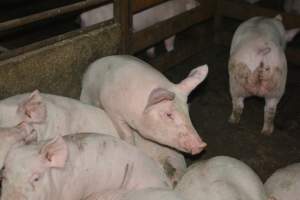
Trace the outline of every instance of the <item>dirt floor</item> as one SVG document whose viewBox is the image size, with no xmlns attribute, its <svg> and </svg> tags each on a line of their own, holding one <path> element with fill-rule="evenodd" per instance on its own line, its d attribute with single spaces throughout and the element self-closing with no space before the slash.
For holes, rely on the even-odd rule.
<svg viewBox="0 0 300 200">
<path fill-rule="evenodd" d="M 190 115 L 194 125 L 202 137 L 208 144 L 208 148 L 201 154 L 197 156 L 186 156 L 189 163 L 200 159 L 204 159 L 219 155 L 228 155 L 239 159 L 250 165 L 264 181 L 272 172 L 279 168 L 295 162 L 300 162 L 300 81 L 298 77 L 300 76 L 300 66 L 289 65 L 288 79 L 287 83 L 286 92 L 279 105 L 275 123 L 275 130 L 272 136 L 263 136 L 260 132 L 262 128 L 264 103 L 263 99 L 255 98 L 246 99 L 244 112 L 239 125 L 231 125 L 227 121 L 231 111 L 231 100 L 229 92 L 228 76 L 227 67 L 229 48 L 214 44 L 212 38 L 203 38 L 211 43 L 208 48 L 201 49 L 199 54 L 196 55 L 166 72 L 167 77 L 174 82 L 178 82 L 185 77 L 192 68 L 205 63 L 209 65 L 209 74 L 205 82 L 194 91 L 189 98 L 190 106 Z M 9 40 L 6 38 L 0 38 L 0 42 L 10 48 L 15 48 L 37 39 L 40 40 L 58 33 L 64 32 L 79 26 L 73 21 L 60 28 L 53 26 L 53 31 L 47 31 L 50 29 L 42 29 L 38 32 L 35 30 L 33 34 L 28 34 L 27 39 L 25 37 Z"/>
</svg>

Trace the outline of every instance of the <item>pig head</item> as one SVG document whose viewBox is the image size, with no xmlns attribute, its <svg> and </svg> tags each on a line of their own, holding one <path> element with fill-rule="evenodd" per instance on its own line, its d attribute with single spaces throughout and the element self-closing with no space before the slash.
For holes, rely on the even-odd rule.
<svg viewBox="0 0 300 200">
<path fill-rule="evenodd" d="M 197 132 L 194 128 L 190 119 L 187 104 L 187 98 L 190 92 L 200 83 L 204 80 L 208 72 L 208 66 L 202 66 L 191 71 L 187 78 L 182 81 L 171 89 L 160 88 L 156 88 L 151 91 L 149 95 L 147 104 L 144 109 L 142 122 L 143 126 L 140 132 L 143 136 L 147 138 L 169 146 L 172 146 L 182 151 L 194 154 L 199 153 L 207 145 L 202 141 Z"/>
<path fill-rule="evenodd" d="M 42 98 L 39 91 L 37 89 L 26 97 L 22 95 L 19 95 L 2 100 L 0 104 L 0 113 L 2 113 L 0 116 L 0 126 L 15 126 L 20 123 L 24 122 L 31 125 L 36 124 L 40 124 L 45 122 L 47 117 L 47 110 L 46 105 Z"/>
</svg>

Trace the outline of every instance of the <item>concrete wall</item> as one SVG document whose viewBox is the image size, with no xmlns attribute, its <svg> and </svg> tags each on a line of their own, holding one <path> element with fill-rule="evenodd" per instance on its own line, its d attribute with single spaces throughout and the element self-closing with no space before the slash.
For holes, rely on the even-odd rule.
<svg viewBox="0 0 300 200">
<path fill-rule="evenodd" d="M 86 68 L 90 63 L 98 58 L 108 55 L 117 54 L 121 37 L 121 33 L 119 25 L 115 24 L 111 24 L 104 27 L 99 26 L 99 28 L 88 31 L 84 31 L 83 33 L 61 41 L 46 45 L 44 47 L 29 51 L 23 54 L 0 61 L 0 99 L 21 93 L 34 91 L 34 89 L 38 89 L 42 92 L 63 95 L 77 98 L 80 93 L 80 84 L 82 76 Z"/>
</svg>

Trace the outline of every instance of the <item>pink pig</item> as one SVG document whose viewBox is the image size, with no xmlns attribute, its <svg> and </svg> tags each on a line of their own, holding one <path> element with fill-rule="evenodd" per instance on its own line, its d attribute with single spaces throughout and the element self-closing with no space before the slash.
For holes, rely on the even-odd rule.
<svg viewBox="0 0 300 200">
<path fill-rule="evenodd" d="M 1 200 L 79 200 L 84 199 L 98 192 L 115 189 L 140 189 L 152 187 L 163 188 L 170 188 L 170 184 L 162 169 L 150 158 L 133 146 L 128 144 L 117 138 L 103 134 L 89 133 L 81 133 L 62 137 L 57 137 L 51 140 L 42 141 L 26 145 L 15 146 L 11 149 L 6 158 L 3 172 L 2 191 Z"/>
<path fill-rule="evenodd" d="M 187 98 L 190 92 L 200 83 L 204 80 L 208 72 L 208 66 L 204 66 L 198 67 L 192 70 L 186 79 L 177 84 L 172 83 L 163 75 L 148 64 L 132 56 L 121 55 L 119 56 L 109 56 L 98 60 L 91 64 L 84 75 L 82 86 L 81 101 L 103 108 L 111 118 L 116 127 L 121 138 L 133 144 L 134 140 L 133 130 L 137 131 L 146 138 L 191 154 L 195 154 L 201 152 L 206 146 L 194 128 L 189 117 L 187 102 Z"/>
<path fill-rule="evenodd" d="M 241 24 L 236 31 L 233 37 L 230 51 L 229 68 L 229 75 L 230 91 L 232 99 L 233 109 L 230 117 L 229 122 L 234 123 L 238 123 L 244 107 L 244 98 L 251 96 L 265 97 L 264 119 L 264 123 L 262 131 L 263 134 L 270 135 L 273 131 L 274 127 L 273 122 L 277 107 L 277 105 L 281 98 L 285 90 L 286 79 L 287 75 L 287 64 L 284 52 L 287 42 L 291 40 L 300 29 L 295 29 L 288 31 L 285 30 L 281 21 L 281 16 L 276 16 L 275 18 L 255 17 L 248 20 Z"/>
</svg>

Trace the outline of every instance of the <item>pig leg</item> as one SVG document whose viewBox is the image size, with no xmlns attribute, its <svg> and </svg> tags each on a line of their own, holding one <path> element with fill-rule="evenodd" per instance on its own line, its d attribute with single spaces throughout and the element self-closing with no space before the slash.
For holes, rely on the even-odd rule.
<svg viewBox="0 0 300 200">
<path fill-rule="evenodd" d="M 146 52 L 148 57 L 152 58 L 155 57 L 155 47 L 150 47 L 152 48 L 148 48 Z"/>
<path fill-rule="evenodd" d="M 277 105 L 279 101 L 279 99 L 275 98 L 266 98 L 265 100 L 264 115 L 264 123 L 263 128 L 261 132 L 265 135 L 271 135 L 273 131 L 274 127 L 273 121 L 276 113 Z"/>
<path fill-rule="evenodd" d="M 244 97 L 232 97 L 232 101 L 233 107 L 232 112 L 230 116 L 229 121 L 230 123 L 235 124 L 239 123 L 241 115 L 243 111 L 244 105 Z"/>
<path fill-rule="evenodd" d="M 169 52 L 175 49 L 174 48 L 175 34 L 174 36 L 170 36 L 172 37 L 166 39 L 165 41 L 164 39 L 164 44 L 167 51 Z"/>
</svg>

